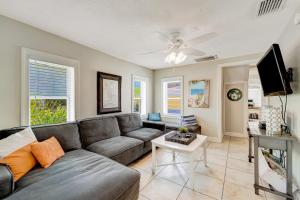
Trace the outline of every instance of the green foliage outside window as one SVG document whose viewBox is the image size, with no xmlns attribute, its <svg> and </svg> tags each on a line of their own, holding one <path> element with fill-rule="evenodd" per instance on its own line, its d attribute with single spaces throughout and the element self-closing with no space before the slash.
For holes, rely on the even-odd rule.
<svg viewBox="0 0 300 200">
<path fill-rule="evenodd" d="M 31 125 L 52 124 L 63 123 L 67 121 L 67 111 L 66 100 L 64 99 L 32 99 L 30 103 L 31 105 L 30 104 Z"/>
</svg>

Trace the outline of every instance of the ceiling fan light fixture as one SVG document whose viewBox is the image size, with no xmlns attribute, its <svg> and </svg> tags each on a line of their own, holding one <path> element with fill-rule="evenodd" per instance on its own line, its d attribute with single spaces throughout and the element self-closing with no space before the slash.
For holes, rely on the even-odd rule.
<svg viewBox="0 0 300 200">
<path fill-rule="evenodd" d="M 165 59 L 165 62 L 169 64 L 173 63 L 178 64 L 179 64 L 185 61 L 187 57 L 187 55 L 182 52 L 177 53 L 173 51 L 172 53 L 171 51 L 170 55 L 169 53 Z"/>
<path fill-rule="evenodd" d="M 171 52 L 170 55 L 169 53 L 165 59 L 165 62 L 169 64 L 171 64 L 176 58 L 176 52 Z"/>
<path fill-rule="evenodd" d="M 185 61 L 187 57 L 187 55 L 182 52 L 181 51 L 178 55 L 177 53 L 177 57 L 176 57 L 174 62 L 175 64 L 179 64 Z"/>
</svg>

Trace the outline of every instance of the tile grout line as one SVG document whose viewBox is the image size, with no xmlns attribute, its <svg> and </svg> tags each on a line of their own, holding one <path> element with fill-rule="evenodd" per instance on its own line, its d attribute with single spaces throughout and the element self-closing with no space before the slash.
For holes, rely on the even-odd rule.
<svg viewBox="0 0 300 200">
<path fill-rule="evenodd" d="M 177 200 L 178 200 L 178 199 L 182 193 L 185 188 L 193 191 L 194 192 L 195 192 L 208 197 L 214 199 L 218 200 L 217 199 L 208 195 L 197 191 L 189 188 L 190 187 L 186 187 L 188 182 L 190 179 L 190 177 L 189 177 L 183 186 L 181 190 L 176 199 Z M 202 161 L 198 161 L 194 168 L 194 169 L 197 168 L 197 167 L 200 163 Z M 211 144 L 209 143 L 206 148 Z"/>
<path fill-rule="evenodd" d="M 242 159 L 237 158 L 233 158 L 229 157 L 229 151 L 228 153 L 228 158 L 226 162 L 226 169 L 228 168 L 228 169 L 237 171 L 248 174 L 254 175 L 254 174 L 244 171 L 237 169 L 231 168 L 231 167 L 227 167 L 227 161 L 230 159 L 236 160 L 244 162 L 249 162 Z M 241 185 L 234 183 L 230 182 L 230 183 L 242 188 L 250 191 L 250 189 L 252 193 L 253 192 L 252 189 L 249 188 L 243 185 Z M 264 198 L 262 199 L 267 200 L 267 196 L 266 192 L 263 191 L 263 196 Z M 231 138 L 233 137 L 230 137 L 230 141 L 231 143 Z M 224 185 L 225 183 L 225 178 L 224 180 Z M 230 143 L 229 144 L 230 146 Z M 226 172 L 225 173 L 226 175 Z"/>
<path fill-rule="evenodd" d="M 225 182 L 227 168 L 228 156 L 229 152 L 229 148 L 231 140 L 231 136 L 230 135 L 227 149 L 226 160 L 225 169 L 224 178 L 222 192 L 221 196 L 221 200 L 223 199 L 224 192 Z"/>
<path fill-rule="evenodd" d="M 184 187 L 185 189 L 188 182 L 190 179 L 190 177 L 188 177 L 187 181 L 186 181 L 181 190 L 176 199 L 177 200 L 178 200 L 178 199 L 182 193 L 184 189 Z M 200 161 L 198 162 L 197 163 L 194 168 L 194 169 L 199 165 Z M 207 146 L 208 148 L 209 143 Z"/>
</svg>

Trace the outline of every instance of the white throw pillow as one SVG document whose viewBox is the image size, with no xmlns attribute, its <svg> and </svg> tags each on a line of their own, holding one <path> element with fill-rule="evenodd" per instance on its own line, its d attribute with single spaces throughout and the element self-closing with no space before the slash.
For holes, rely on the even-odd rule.
<svg viewBox="0 0 300 200">
<path fill-rule="evenodd" d="M 8 137 L 1 140 L 0 141 L 0 159 L 6 156 L 23 147 L 37 140 L 31 128 L 29 127 L 19 132 L 9 136 Z"/>
</svg>

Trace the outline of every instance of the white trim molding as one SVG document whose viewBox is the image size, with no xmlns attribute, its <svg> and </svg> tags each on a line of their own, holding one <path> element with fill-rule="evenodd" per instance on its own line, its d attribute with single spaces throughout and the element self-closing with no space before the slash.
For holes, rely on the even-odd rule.
<svg viewBox="0 0 300 200">
<path fill-rule="evenodd" d="M 80 61 L 55 55 L 27 48 L 22 48 L 21 53 L 21 125 L 26 126 L 30 125 L 30 114 L 30 110 L 29 102 L 30 104 L 29 87 L 29 59 L 34 59 L 56 64 L 63 65 L 74 68 L 74 88 L 75 86 L 74 103 L 75 110 L 74 117 L 74 121 L 80 114 Z"/>
<path fill-rule="evenodd" d="M 222 143 L 222 138 L 221 141 L 218 137 L 214 137 L 208 136 L 208 140 L 209 142 Z"/>
<path fill-rule="evenodd" d="M 247 134 L 235 132 L 224 132 L 224 135 L 228 136 L 237 137 L 246 138 L 249 136 Z"/>
<path fill-rule="evenodd" d="M 234 62 L 228 63 L 223 63 L 218 65 L 217 74 L 217 94 L 218 92 L 217 99 L 217 136 L 219 141 L 223 141 L 222 140 L 224 133 L 224 125 L 223 120 L 224 118 L 223 113 L 224 115 L 223 108 L 223 94 L 224 90 L 223 77 L 223 68 L 230 67 L 235 67 L 249 65 L 256 65 L 258 58 L 256 59 L 251 59 Z"/>
</svg>

